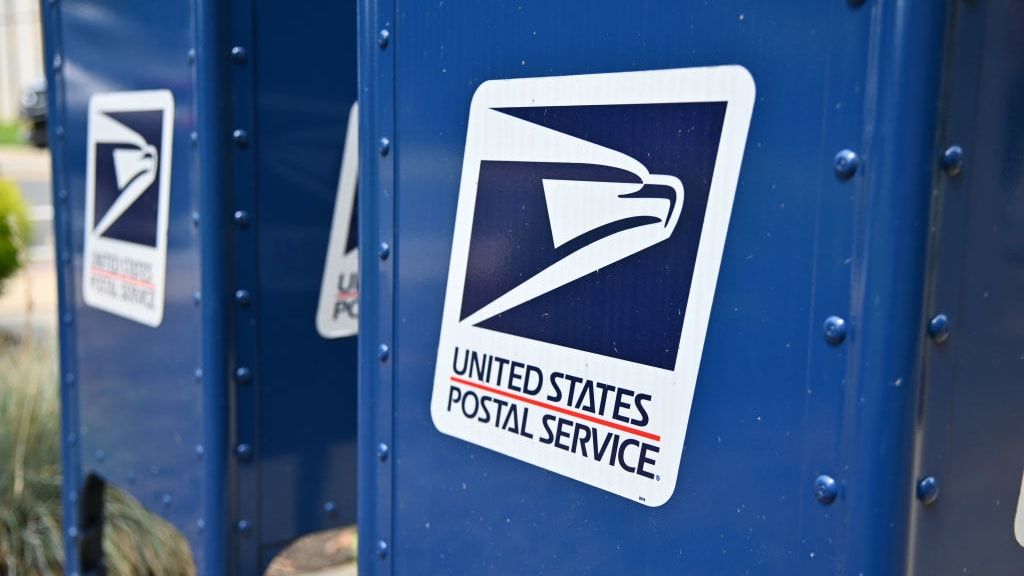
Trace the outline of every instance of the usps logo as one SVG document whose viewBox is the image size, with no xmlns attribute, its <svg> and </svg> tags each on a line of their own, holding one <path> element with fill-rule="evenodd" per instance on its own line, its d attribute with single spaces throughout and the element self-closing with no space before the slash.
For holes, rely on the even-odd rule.
<svg viewBox="0 0 1024 576">
<path fill-rule="evenodd" d="M 83 263 L 83 293 L 85 304 L 154 328 L 161 324 L 164 310 L 168 220 L 173 132 L 174 104 L 172 93 L 165 90 L 96 94 L 90 99 L 88 115 L 85 232 Z"/>
<path fill-rule="evenodd" d="M 440 431 L 649 506 L 664 505 L 674 490 L 755 95 L 754 80 L 742 66 L 728 66 L 591 75 L 489 81 L 481 85 L 472 99 L 431 404 L 432 419 Z"/>
<path fill-rule="evenodd" d="M 316 328 L 321 337 L 329 339 L 353 336 L 358 333 L 359 307 L 358 198 L 358 103 L 354 103 L 350 109 L 334 210 L 316 314 Z"/>
</svg>

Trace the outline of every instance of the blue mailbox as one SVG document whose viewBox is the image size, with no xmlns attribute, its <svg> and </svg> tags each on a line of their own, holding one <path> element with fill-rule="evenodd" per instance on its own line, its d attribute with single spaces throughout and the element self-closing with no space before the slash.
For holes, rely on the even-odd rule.
<svg viewBox="0 0 1024 576">
<path fill-rule="evenodd" d="M 919 0 L 558 2 L 411 2 L 366 0 L 359 21 L 362 123 L 361 242 L 364 286 L 360 349 L 360 568 L 362 574 L 1016 574 L 1024 567 L 1021 436 L 1020 324 L 1022 83 L 1021 3 Z"/>
<path fill-rule="evenodd" d="M 303 534 L 355 521 L 355 321 L 358 315 L 358 275 L 354 268 L 355 119 L 356 78 L 355 5 L 351 2 L 312 5 L 281 2 L 156 2 L 65 0 L 43 3 L 50 101 L 59 275 L 66 526 L 68 573 L 89 573 L 101 566 L 102 487 L 115 483 L 184 532 L 201 574 L 258 574 L 288 542 Z"/>
</svg>

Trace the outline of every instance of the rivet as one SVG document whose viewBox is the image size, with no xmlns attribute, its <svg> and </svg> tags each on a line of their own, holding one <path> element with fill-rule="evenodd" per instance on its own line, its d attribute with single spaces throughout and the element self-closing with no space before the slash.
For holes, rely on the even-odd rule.
<svg viewBox="0 0 1024 576">
<path fill-rule="evenodd" d="M 188 62 L 191 64 L 195 62 L 196 58 L 196 50 L 194 49 L 189 49 L 187 54 Z"/>
<path fill-rule="evenodd" d="M 77 502 L 78 500 L 78 492 L 74 490 L 70 491 L 69 490 L 68 498 L 70 502 Z"/>
<path fill-rule="evenodd" d="M 56 128 L 56 133 L 59 138 L 63 138 L 65 131 L 63 125 L 58 125 Z"/>
<path fill-rule="evenodd" d="M 67 443 L 71 446 L 75 446 L 77 443 L 78 438 L 76 433 L 72 432 L 67 435 L 66 439 Z"/>
<path fill-rule="evenodd" d="M 323 508 L 324 512 L 328 514 L 334 514 L 337 509 L 337 504 L 333 501 L 329 501 L 323 504 Z"/>
<path fill-rule="evenodd" d="M 928 324 L 927 329 L 928 334 L 934 342 L 941 343 L 947 340 L 949 336 L 949 324 L 948 317 L 944 314 L 940 313 L 931 318 Z"/>
<path fill-rule="evenodd" d="M 198 211 L 193 211 L 191 214 L 191 220 L 194 227 L 198 227 L 200 222 L 200 215 Z"/>
<path fill-rule="evenodd" d="M 202 518 L 196 520 L 196 528 L 200 531 L 202 531 L 205 527 L 205 520 Z"/>
<path fill-rule="evenodd" d="M 253 450 L 251 445 L 246 443 L 242 443 L 236 446 L 235 452 L 240 461 L 247 461 L 251 460 L 253 454 Z"/>
<path fill-rule="evenodd" d="M 847 328 L 845 320 L 837 316 L 830 316 L 825 321 L 823 325 L 823 334 L 826 341 L 832 345 L 837 345 L 843 342 L 847 333 Z"/>
<path fill-rule="evenodd" d="M 77 538 L 78 536 L 78 531 L 77 527 L 73 526 L 68 528 L 67 533 L 68 538 L 73 540 Z"/>
<path fill-rule="evenodd" d="M 381 260 L 385 260 L 389 257 L 390 251 L 390 245 L 386 242 L 380 242 L 378 249 L 378 255 Z"/>
<path fill-rule="evenodd" d="M 390 150 L 390 141 L 387 137 L 382 137 L 379 141 L 379 147 L 378 145 L 379 154 L 383 157 L 388 155 Z"/>
<path fill-rule="evenodd" d="M 818 502 L 828 505 L 833 503 L 836 499 L 838 495 L 838 486 L 835 480 L 830 475 L 820 475 L 815 479 L 814 488 L 815 497 Z"/>
<path fill-rule="evenodd" d="M 97 462 L 101 462 L 101 463 L 105 461 L 105 452 L 102 450 L 96 450 L 94 454 L 94 457 Z"/>
<path fill-rule="evenodd" d="M 939 488 L 937 480 L 932 476 L 928 476 L 918 482 L 916 492 L 917 498 L 924 504 L 931 504 L 936 500 L 939 494 Z"/>
<path fill-rule="evenodd" d="M 75 378 L 74 374 L 69 372 L 65 374 L 64 379 L 66 385 L 71 386 L 74 384 Z"/>
<path fill-rule="evenodd" d="M 193 294 L 193 303 L 197 306 L 201 304 L 202 296 L 200 291 L 194 291 Z"/>
<path fill-rule="evenodd" d="M 384 540 L 379 540 L 376 547 L 378 557 L 382 559 L 386 558 L 388 553 L 388 545 Z"/>
<path fill-rule="evenodd" d="M 387 460 L 389 455 L 389 446 L 385 443 L 380 443 L 377 448 L 377 453 L 378 459 L 383 462 Z"/>
<path fill-rule="evenodd" d="M 230 51 L 231 57 L 233 61 L 240 64 L 245 62 L 246 58 L 246 51 L 243 47 L 239 46 L 233 46 Z"/>
<path fill-rule="evenodd" d="M 58 192 L 58 198 L 62 201 L 66 201 L 68 197 L 68 195 L 67 190 L 62 188 Z"/>
<path fill-rule="evenodd" d="M 942 157 L 942 165 L 945 172 L 949 177 L 957 177 L 961 171 L 963 163 L 963 149 L 958 145 L 952 145 L 945 150 Z"/>
<path fill-rule="evenodd" d="M 63 315 L 62 319 L 64 324 L 66 325 L 70 325 L 73 321 L 73 316 L 69 313 L 67 313 Z"/>
<path fill-rule="evenodd" d="M 246 384 L 250 382 L 252 375 L 251 370 L 247 367 L 238 367 L 235 371 L 235 377 L 236 381 L 240 384 Z"/>
<path fill-rule="evenodd" d="M 244 289 L 240 289 L 235 291 L 234 297 L 236 302 L 241 306 L 246 307 L 250 304 L 251 300 L 251 295 L 249 291 Z"/>
<path fill-rule="evenodd" d="M 390 33 L 387 29 L 382 29 L 378 32 L 377 37 L 378 44 L 381 49 L 385 49 L 389 45 Z"/>
<path fill-rule="evenodd" d="M 236 524 L 236 528 L 238 532 L 243 533 L 248 533 L 251 529 L 251 523 L 247 520 L 239 520 Z"/>
<path fill-rule="evenodd" d="M 190 134 L 190 140 L 194 147 L 198 142 L 198 132 L 196 131 L 191 131 Z"/>
<path fill-rule="evenodd" d="M 843 180 L 847 180 L 851 178 L 857 170 L 859 163 L 859 158 L 856 153 L 848 149 L 844 149 L 837 153 L 834 159 L 834 169 L 837 176 Z"/>
<path fill-rule="evenodd" d="M 205 450 L 203 444 L 199 444 L 195 446 L 195 453 L 198 459 L 202 459 L 205 453 Z"/>
<path fill-rule="evenodd" d="M 196 382 L 201 382 L 203 377 L 203 373 L 202 368 L 196 368 L 193 375 Z"/>
<path fill-rule="evenodd" d="M 162 505 L 163 503 L 164 508 L 170 508 L 170 507 L 172 503 L 172 496 L 166 493 L 162 495 L 161 499 Z"/>
<path fill-rule="evenodd" d="M 62 66 L 63 62 L 62 58 L 60 54 L 55 54 L 52 62 L 52 66 L 54 70 L 59 70 Z"/>
<path fill-rule="evenodd" d="M 245 147 L 249 144 L 249 139 L 247 131 L 241 129 L 237 129 L 232 132 L 232 139 L 238 147 Z"/>
<path fill-rule="evenodd" d="M 242 210 L 238 210 L 234 212 L 233 217 L 234 222 L 240 227 L 244 228 L 248 226 L 250 219 L 248 212 Z"/>
<path fill-rule="evenodd" d="M 388 346 L 385 344 L 380 344 L 378 350 L 378 358 L 382 363 L 388 360 L 390 351 Z"/>
</svg>

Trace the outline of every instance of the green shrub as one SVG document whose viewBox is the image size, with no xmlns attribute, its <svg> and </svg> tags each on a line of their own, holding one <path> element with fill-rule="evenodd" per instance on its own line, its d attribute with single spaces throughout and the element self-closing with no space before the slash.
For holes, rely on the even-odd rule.
<svg viewBox="0 0 1024 576">
<path fill-rule="evenodd" d="M 0 343 L 0 576 L 47 576 L 63 574 L 60 426 L 56 364 L 52 347 L 30 343 L 10 346 Z M 138 502 L 120 490 L 108 486 L 106 493 L 106 523 L 104 529 L 104 551 L 109 574 L 113 576 L 191 576 L 194 570 L 189 549 L 182 535 L 167 523 L 144 509 Z"/>
<path fill-rule="evenodd" d="M 10 181 L 0 180 L 0 291 L 2 293 L 4 282 L 15 274 L 25 261 L 31 233 L 31 225 L 28 213 L 28 209 L 17 186 Z"/>
</svg>

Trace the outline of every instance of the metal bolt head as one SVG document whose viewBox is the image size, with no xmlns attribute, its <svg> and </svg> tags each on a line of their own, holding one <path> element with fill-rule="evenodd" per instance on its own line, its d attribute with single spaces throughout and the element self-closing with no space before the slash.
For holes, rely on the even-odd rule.
<svg viewBox="0 0 1024 576">
<path fill-rule="evenodd" d="M 834 479 L 828 475 L 820 475 L 815 479 L 814 488 L 815 497 L 818 502 L 827 505 L 832 504 L 836 499 L 838 495 L 838 485 Z"/>
<path fill-rule="evenodd" d="M 386 242 L 381 242 L 378 248 L 378 255 L 381 260 L 385 260 L 389 257 L 390 251 L 390 245 Z"/>
<path fill-rule="evenodd" d="M 390 151 L 390 141 L 387 137 L 382 137 L 379 141 L 379 148 L 378 146 L 379 153 L 382 157 L 386 157 Z"/>
<path fill-rule="evenodd" d="M 251 370 L 247 367 L 238 367 L 235 371 L 235 377 L 236 381 L 240 384 L 246 384 L 250 382 L 252 378 L 252 374 Z"/>
<path fill-rule="evenodd" d="M 198 211 L 193 211 L 191 214 L 191 220 L 194 227 L 198 227 L 200 222 L 200 215 Z"/>
<path fill-rule="evenodd" d="M 920 480 L 917 485 L 916 492 L 916 496 L 922 503 L 927 505 L 932 503 L 938 498 L 939 492 L 939 488 L 937 480 L 931 475 Z"/>
<path fill-rule="evenodd" d="M 940 313 L 931 318 L 928 324 L 927 329 L 928 334 L 935 343 L 944 343 L 949 337 L 949 321 L 946 315 Z"/>
<path fill-rule="evenodd" d="M 247 520 L 239 520 L 236 525 L 237 531 L 241 533 L 248 533 L 251 529 L 251 523 Z"/>
<path fill-rule="evenodd" d="M 385 443 L 380 443 L 377 448 L 377 453 L 378 459 L 383 462 L 387 460 L 389 455 L 389 446 Z"/>
<path fill-rule="evenodd" d="M 337 504 L 333 501 L 328 501 L 323 505 L 323 509 L 325 513 L 330 514 L 334 514 L 337 510 Z"/>
<path fill-rule="evenodd" d="M 384 362 L 388 360 L 390 351 L 388 346 L 385 344 L 380 344 L 378 351 L 378 357 L 381 362 Z"/>
<path fill-rule="evenodd" d="M 194 49 L 189 49 L 187 53 L 187 59 L 190 64 L 194 63 L 196 59 L 196 50 Z"/>
<path fill-rule="evenodd" d="M 837 153 L 834 159 L 834 169 L 837 177 L 843 180 L 847 180 L 853 177 L 857 170 L 859 165 L 859 158 L 857 154 L 851 150 L 847 149 L 843 149 Z"/>
<path fill-rule="evenodd" d="M 243 228 L 247 227 L 250 221 L 250 217 L 247 211 L 242 210 L 238 210 L 234 212 L 233 217 L 234 222 L 239 226 Z"/>
<path fill-rule="evenodd" d="M 247 131 L 241 129 L 237 129 L 232 132 L 232 139 L 238 147 L 245 147 L 248 145 L 249 139 Z"/>
<path fill-rule="evenodd" d="M 253 454 L 253 450 L 251 445 L 246 443 L 242 443 L 237 446 L 235 451 L 238 458 L 242 461 L 247 461 L 251 460 Z"/>
<path fill-rule="evenodd" d="M 377 556 L 382 559 L 386 558 L 388 553 L 388 546 L 386 542 L 382 540 L 379 540 L 376 546 Z"/>
<path fill-rule="evenodd" d="M 197 383 L 201 382 L 203 377 L 203 373 L 202 368 L 196 368 L 194 371 L 194 378 Z"/>
<path fill-rule="evenodd" d="M 240 46 L 235 46 L 231 48 L 230 53 L 232 60 L 236 63 L 240 64 L 245 62 L 247 54 L 245 49 Z"/>
<path fill-rule="evenodd" d="M 381 49 L 385 49 L 389 45 L 390 33 L 387 29 L 383 29 L 378 32 L 377 37 L 377 42 Z"/>
<path fill-rule="evenodd" d="M 194 291 L 193 294 L 193 303 L 197 306 L 201 304 L 202 296 L 201 292 L 199 291 Z"/>
<path fill-rule="evenodd" d="M 240 289 L 235 291 L 234 297 L 236 302 L 241 306 L 246 307 L 250 304 L 251 300 L 251 295 L 249 291 L 244 289 Z"/>
<path fill-rule="evenodd" d="M 96 462 L 100 462 L 101 463 L 105 461 L 105 452 L 102 450 L 96 450 L 94 455 Z"/>
<path fill-rule="evenodd" d="M 166 493 L 161 496 L 161 502 L 165 508 L 170 508 L 173 500 L 171 494 Z"/>
<path fill-rule="evenodd" d="M 836 316 L 830 316 L 825 321 L 823 325 L 823 334 L 826 341 L 832 345 L 837 345 L 843 342 L 847 334 L 847 325 L 843 318 Z"/>
<path fill-rule="evenodd" d="M 946 174 L 950 177 L 957 177 L 961 171 L 963 163 L 963 149 L 958 145 L 952 145 L 945 150 L 942 157 L 942 166 Z"/>
</svg>

